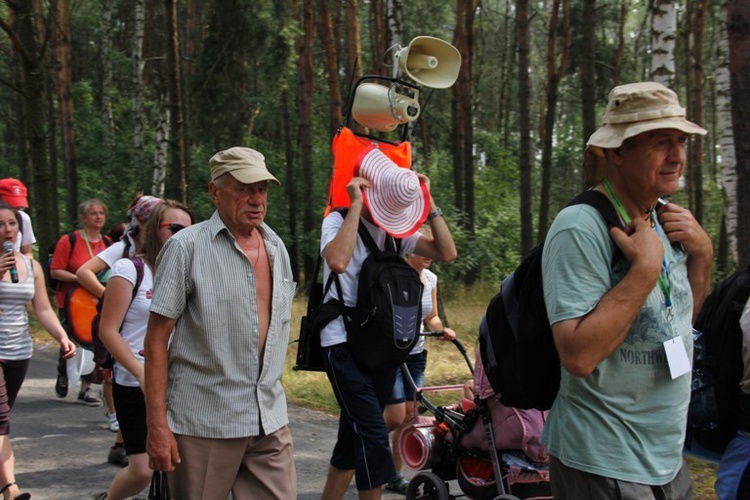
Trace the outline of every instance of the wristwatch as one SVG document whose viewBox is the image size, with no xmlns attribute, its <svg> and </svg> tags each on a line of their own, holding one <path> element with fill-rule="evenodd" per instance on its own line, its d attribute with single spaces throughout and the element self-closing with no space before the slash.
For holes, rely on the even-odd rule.
<svg viewBox="0 0 750 500">
<path fill-rule="evenodd" d="M 440 207 L 436 207 L 435 211 L 430 213 L 427 217 L 427 221 L 437 217 L 442 217 L 443 213 Z"/>
</svg>

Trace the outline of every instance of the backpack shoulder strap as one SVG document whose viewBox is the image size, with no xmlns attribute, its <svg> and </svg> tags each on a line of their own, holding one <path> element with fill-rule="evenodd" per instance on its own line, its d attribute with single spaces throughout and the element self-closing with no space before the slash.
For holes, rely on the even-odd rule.
<svg viewBox="0 0 750 500">
<path fill-rule="evenodd" d="M 360 219 L 358 227 L 358 232 L 359 236 L 362 240 L 367 248 L 369 252 L 381 252 L 380 248 L 376 244 L 374 240 L 362 221 Z"/>
<path fill-rule="evenodd" d="M 138 291 L 143 279 L 144 275 L 144 266 L 145 264 L 143 260 L 137 257 L 133 257 L 131 260 L 135 266 L 136 272 L 136 281 L 133 288 L 131 303 L 135 297 Z"/>
<path fill-rule="evenodd" d="M 569 202 L 567 206 L 571 206 L 581 204 L 589 205 L 597 209 L 609 227 L 623 227 L 618 214 L 614 206 L 605 194 L 595 190 L 588 190 L 578 194 Z"/>
<path fill-rule="evenodd" d="M 384 251 L 379 248 L 366 227 L 360 219 L 358 229 L 358 233 L 370 253 Z M 395 238 L 386 233 L 386 239 L 384 249 L 392 248 L 396 253 L 400 253 L 401 243 L 401 239 Z"/>
<path fill-rule="evenodd" d="M 625 229 L 614 206 L 605 194 L 595 190 L 591 189 L 586 191 L 581 192 L 570 201 L 567 206 L 582 204 L 590 205 L 596 209 L 604 220 L 606 224 L 609 228 L 614 227 Z M 614 253 L 612 257 L 611 267 L 614 267 L 616 263 L 624 257 L 620 248 L 612 242 L 614 246 Z"/>
</svg>

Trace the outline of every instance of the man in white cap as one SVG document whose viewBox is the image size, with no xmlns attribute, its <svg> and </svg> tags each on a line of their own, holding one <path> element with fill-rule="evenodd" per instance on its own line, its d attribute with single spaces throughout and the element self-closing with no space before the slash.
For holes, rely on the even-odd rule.
<svg viewBox="0 0 750 500">
<path fill-rule="evenodd" d="M 642 82 L 615 87 L 611 92 L 602 126 L 589 138 L 585 161 L 588 182 L 611 199 L 626 229 L 609 228 L 593 206 L 577 205 L 563 209 L 554 220 L 545 242 L 542 267 L 546 307 L 562 365 L 560 390 L 551 409 L 542 440 L 551 455 L 551 483 L 555 499 L 692 499 L 690 473 L 682 458 L 691 380 L 692 323 L 709 289 L 713 251 L 711 240 L 689 211 L 670 202 L 662 205 L 659 198 L 676 194 L 686 161 L 686 147 L 690 134 L 705 134 L 706 130 L 688 121 L 674 91 L 654 82 Z M 626 261 L 612 258 L 618 248 Z"/>
<path fill-rule="evenodd" d="M 355 306 L 359 273 L 369 251 L 357 232 L 361 222 L 380 249 L 384 248 L 387 234 L 402 239 L 400 249 L 403 254 L 417 254 L 442 262 L 453 261 L 457 255 L 454 241 L 440 210 L 429 192 L 429 179 L 425 176 L 397 166 L 377 149 L 370 149 L 363 157 L 346 189 L 351 201 L 345 216 L 339 211 L 332 211 L 323 221 L 321 234 L 320 251 L 324 261 L 324 283 L 332 272 L 338 274 L 345 306 Z M 347 334 L 343 319 L 339 316 L 321 330 L 321 343 L 325 368 L 341 409 L 337 442 L 332 453 L 327 479 L 322 496 L 324 500 L 342 499 L 353 476 L 361 499 L 381 498 L 383 485 L 397 477 L 391 454 L 383 411 L 394 385 L 395 370 L 373 372 L 362 368 L 353 358 L 347 343 Z M 430 224 L 432 236 L 416 232 L 425 220 Z M 324 298 L 324 302 L 339 298 L 333 285 Z"/>
<path fill-rule="evenodd" d="M 288 253 L 281 239 L 264 223 L 269 183 L 279 184 L 277 179 L 268 171 L 263 154 L 249 148 L 234 147 L 218 153 L 210 159 L 211 177 L 209 191 L 216 210 L 210 219 L 180 231 L 167 241 L 157 263 L 150 317 L 145 342 L 145 368 L 148 434 L 147 449 L 152 469 L 170 472 L 173 497 L 183 499 L 227 498 L 230 492 L 237 498 L 296 499 L 296 476 L 285 394 L 281 382 L 287 348 L 292 305 L 295 289 Z"/>
</svg>

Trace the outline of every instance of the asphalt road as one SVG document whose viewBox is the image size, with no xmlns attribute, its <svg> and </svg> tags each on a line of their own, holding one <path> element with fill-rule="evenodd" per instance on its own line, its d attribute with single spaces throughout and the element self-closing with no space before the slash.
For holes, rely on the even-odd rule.
<svg viewBox="0 0 750 500">
<path fill-rule="evenodd" d="M 33 500 L 68 500 L 89 499 L 105 489 L 120 468 L 107 463 L 107 454 L 115 435 L 108 430 L 102 407 L 88 407 L 75 403 L 76 391 L 71 390 L 66 399 L 58 399 L 54 392 L 57 350 L 57 344 L 36 345 L 30 369 L 12 412 L 11 440 L 15 455 L 17 481 L 23 490 L 31 493 Z M 295 449 L 295 457 L 298 479 L 298 498 L 308 500 L 320 498 L 325 481 L 329 456 L 336 437 L 336 419 L 323 413 L 292 406 L 289 410 Z M 351 485 L 345 499 L 357 498 L 356 490 Z M 405 497 L 395 494 L 385 494 L 384 498 L 396 499 Z M 145 491 L 137 497 L 145 499 L 147 495 Z"/>
</svg>

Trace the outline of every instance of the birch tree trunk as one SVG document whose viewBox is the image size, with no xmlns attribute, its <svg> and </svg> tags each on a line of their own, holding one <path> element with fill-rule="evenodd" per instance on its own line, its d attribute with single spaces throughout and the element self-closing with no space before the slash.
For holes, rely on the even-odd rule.
<svg viewBox="0 0 750 500">
<path fill-rule="evenodd" d="M 143 52 L 145 5 L 145 0 L 134 0 L 134 19 L 131 50 L 132 66 L 131 84 L 132 88 L 133 127 L 133 168 L 135 172 L 143 172 L 144 164 L 144 122 L 142 105 L 143 97 L 143 77 L 144 67 Z M 168 137 L 168 133 L 159 129 L 160 126 L 169 126 L 169 121 L 163 122 L 164 112 L 160 105 L 157 127 L 157 149 L 155 153 L 155 164 L 160 153 L 159 148 L 164 146 L 159 143 L 160 138 L 165 141 Z M 156 193 L 153 188 L 160 186 L 161 197 L 163 195 L 164 171 L 158 174 L 156 163 L 154 167 L 152 186 L 152 193 Z M 168 118 L 168 109 L 165 114 Z M 164 169 L 165 164 L 160 165 Z M 155 182 L 160 178 L 160 182 Z"/>
<path fill-rule="evenodd" d="M 390 36 L 390 47 L 397 46 L 402 43 L 402 9 L 400 0 L 386 0 L 387 4 L 386 13 L 387 25 Z"/>
<path fill-rule="evenodd" d="M 719 62 L 716 72 L 716 104 L 718 125 L 717 129 L 721 160 L 720 183 L 723 192 L 724 212 L 724 224 L 730 253 L 733 263 L 738 263 L 737 234 L 738 200 L 737 191 L 737 168 L 732 119 L 732 107 L 729 64 L 729 45 L 726 24 L 726 17 L 727 1 L 722 4 L 722 20 L 718 51 Z M 721 252 L 719 252 L 718 261 L 722 259 Z M 724 269 L 724 274 L 728 274 L 729 269 Z"/>
<path fill-rule="evenodd" d="M 707 4 L 707 0 L 694 0 L 691 4 L 693 20 L 692 24 L 691 63 L 689 94 L 689 111 L 688 118 L 698 124 L 704 124 L 703 109 L 703 50 Z M 694 204 L 691 208 L 696 219 L 700 224 L 703 220 L 703 177 L 705 136 L 695 134 L 692 138 L 689 151 L 688 173 L 690 177 L 690 187 Z"/>
<path fill-rule="evenodd" d="M 670 88 L 674 88 L 675 66 L 675 48 L 677 25 L 677 9 L 674 0 L 654 0 L 652 8 L 652 28 L 651 33 L 652 43 L 650 75 L 652 80 L 662 84 Z"/>
<path fill-rule="evenodd" d="M 111 95 L 112 79 L 112 66 L 110 57 L 112 45 L 112 20 L 113 0 L 101 0 L 100 28 L 100 65 L 102 73 L 101 116 L 102 123 L 105 125 L 106 135 L 105 139 L 107 150 L 107 156 L 111 158 L 113 153 L 114 131 L 114 124 Z"/>
<path fill-rule="evenodd" d="M 167 165 L 167 158 L 169 150 L 170 111 L 167 95 L 161 94 L 158 101 L 158 115 L 155 132 L 155 146 L 153 164 L 151 195 L 158 197 L 163 198 L 165 194 L 165 184 Z"/>
</svg>

